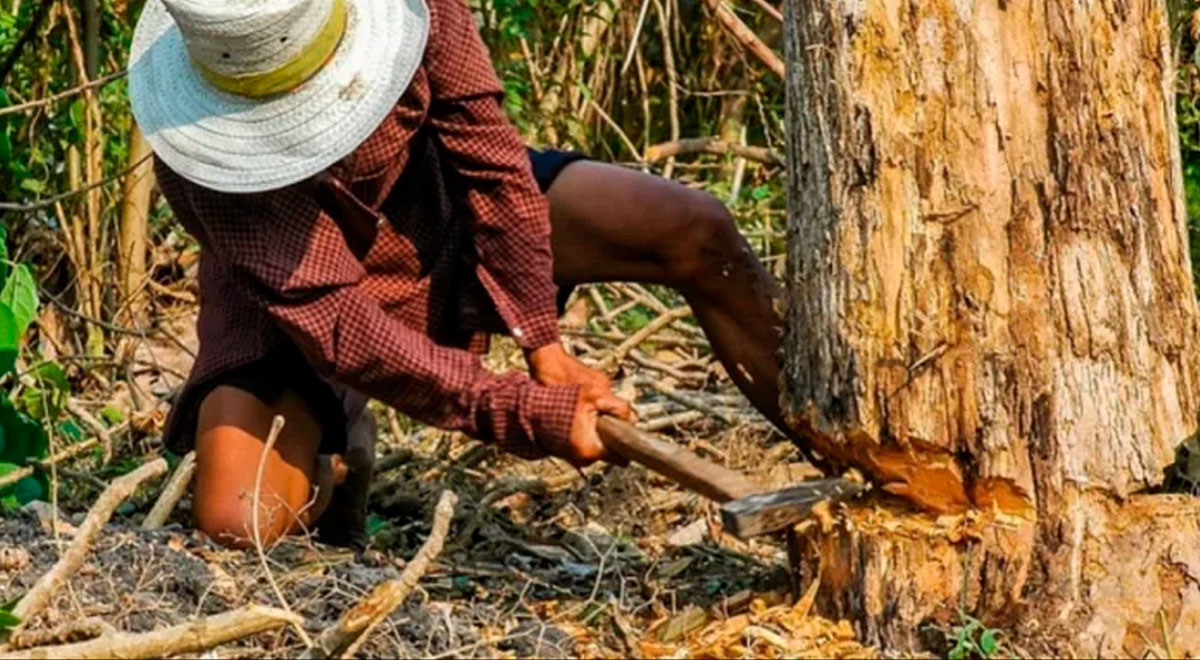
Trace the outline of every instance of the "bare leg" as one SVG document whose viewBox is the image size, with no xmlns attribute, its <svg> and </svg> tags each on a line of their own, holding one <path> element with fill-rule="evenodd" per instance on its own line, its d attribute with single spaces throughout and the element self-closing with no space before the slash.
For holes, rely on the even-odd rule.
<svg viewBox="0 0 1200 660">
<path fill-rule="evenodd" d="M 801 442 L 800 437 L 784 425 L 779 402 L 779 364 L 776 357 L 781 339 L 781 322 L 774 310 L 774 300 L 781 295 L 777 284 L 762 266 L 738 230 L 727 209 L 713 197 L 668 180 L 614 166 L 584 161 L 567 166 L 549 189 L 556 282 L 564 286 L 599 281 L 636 281 L 669 285 L 683 293 L 712 344 L 715 354 L 750 401 L 794 441 Z"/>
<path fill-rule="evenodd" d="M 214 389 L 201 403 L 196 434 L 197 469 L 193 509 L 197 527 L 219 542 L 236 547 L 252 547 L 253 493 L 257 469 L 274 415 L 282 415 L 287 422 L 266 460 L 259 500 L 259 529 L 261 542 L 269 544 L 282 535 L 296 532 L 318 520 L 329 502 L 334 486 L 346 478 L 346 469 L 339 456 L 317 456 L 321 438 L 320 426 L 300 396 L 288 391 L 273 405 L 267 405 L 251 394 L 233 387 L 223 386 Z"/>
</svg>

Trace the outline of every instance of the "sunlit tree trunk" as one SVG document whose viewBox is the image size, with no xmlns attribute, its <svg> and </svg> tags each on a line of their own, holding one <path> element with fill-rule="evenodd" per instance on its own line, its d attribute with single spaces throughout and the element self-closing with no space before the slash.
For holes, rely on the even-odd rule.
<svg viewBox="0 0 1200 660">
<path fill-rule="evenodd" d="M 820 570 L 824 605 L 854 618 L 872 641 L 912 645 L 922 620 L 949 621 L 960 607 L 995 617 L 1036 606 L 1041 624 L 1069 629 L 1080 653 L 1141 653 L 1169 631 L 1175 653 L 1200 653 L 1200 506 L 1190 497 L 1140 494 L 1157 485 L 1176 445 L 1195 430 L 1200 394 L 1200 326 L 1187 249 L 1165 4 L 1157 0 L 1106 1 L 792 0 L 787 18 L 790 197 L 786 376 L 787 404 L 795 423 L 814 433 L 821 451 L 840 463 L 858 466 L 919 507 L 881 495 L 844 513 L 840 526 L 806 531 L 812 577 Z"/>
</svg>

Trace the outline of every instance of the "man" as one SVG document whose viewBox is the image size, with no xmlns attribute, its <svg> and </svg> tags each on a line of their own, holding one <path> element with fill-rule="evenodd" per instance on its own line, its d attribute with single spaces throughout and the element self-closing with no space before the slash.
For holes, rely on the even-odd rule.
<svg viewBox="0 0 1200 660">
<path fill-rule="evenodd" d="M 575 284 L 611 280 L 653 282 L 681 290 L 733 379 L 767 417 L 778 422 L 778 320 L 771 307 L 776 285 L 755 258 L 721 203 L 678 184 L 559 152 L 528 152 L 501 110 L 499 83 L 464 0 L 149 0 L 135 33 L 130 74 L 133 111 L 156 154 L 160 185 L 178 218 L 202 245 L 198 360 L 168 422 L 167 443 L 177 451 L 197 451 L 194 510 L 197 527 L 232 546 L 249 543 L 253 484 L 260 459 L 265 461 L 260 517 L 263 540 L 316 525 L 327 542 L 360 544 L 375 429 L 364 402 L 373 397 L 425 423 L 462 431 L 526 458 L 555 454 L 579 465 L 609 458 L 594 429 L 601 413 L 630 418 L 629 405 L 613 395 L 607 377 L 569 356 L 558 341 L 557 307 Z M 492 374 L 480 366 L 488 332 L 511 334 L 525 352 L 531 373 Z M 276 414 L 287 422 L 270 452 L 263 451 Z"/>
</svg>

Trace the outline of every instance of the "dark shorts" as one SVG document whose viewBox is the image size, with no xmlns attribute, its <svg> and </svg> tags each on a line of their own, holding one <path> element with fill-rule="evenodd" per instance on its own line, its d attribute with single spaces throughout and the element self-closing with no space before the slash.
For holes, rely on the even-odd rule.
<svg viewBox="0 0 1200 660">
<path fill-rule="evenodd" d="M 351 389 L 328 382 L 316 374 L 297 348 L 289 346 L 261 360 L 229 370 L 206 382 L 193 400 L 202 401 L 207 393 L 220 386 L 229 386 L 248 392 L 268 405 L 275 405 L 289 388 L 303 399 L 322 427 L 322 445 L 319 453 L 344 453 L 346 445 L 346 430 L 349 423 L 365 413 L 368 397 Z M 544 194 L 566 166 L 587 157 L 580 153 L 552 150 L 541 151 L 529 149 L 533 173 Z M 561 314 L 571 293 L 571 287 L 563 287 L 558 293 L 558 307 Z"/>
</svg>

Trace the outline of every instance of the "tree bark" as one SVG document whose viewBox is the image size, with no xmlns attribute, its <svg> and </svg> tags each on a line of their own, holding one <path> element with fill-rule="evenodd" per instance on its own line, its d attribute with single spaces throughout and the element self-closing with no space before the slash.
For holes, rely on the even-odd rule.
<svg viewBox="0 0 1200 660">
<path fill-rule="evenodd" d="M 872 642 L 912 646 L 917 624 L 931 618 L 946 622 L 960 606 L 996 617 L 1034 603 L 1070 627 L 1081 652 L 1135 653 L 1162 616 L 1191 640 L 1200 640 L 1199 507 L 1194 499 L 1140 494 L 1157 486 L 1177 444 L 1194 431 L 1200 397 L 1200 324 L 1188 255 L 1165 4 L 1154 0 L 1090 3 L 1009 1 L 968 3 L 939 0 L 793 0 L 786 16 L 790 199 L 785 404 L 793 422 L 834 462 L 856 466 L 930 513 L 916 513 L 885 497 L 852 507 L 832 529 L 807 529 L 810 555 L 821 562 L 824 604 L 854 617 Z"/>
</svg>

